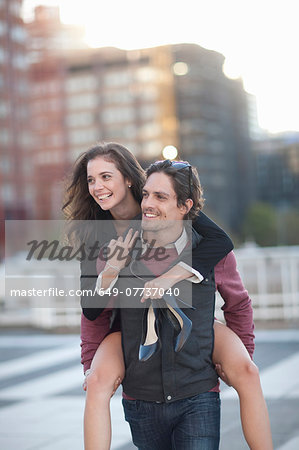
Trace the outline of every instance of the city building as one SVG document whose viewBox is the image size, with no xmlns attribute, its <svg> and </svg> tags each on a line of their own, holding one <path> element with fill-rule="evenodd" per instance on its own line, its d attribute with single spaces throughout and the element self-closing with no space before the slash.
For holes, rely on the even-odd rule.
<svg viewBox="0 0 299 450">
<path fill-rule="evenodd" d="M 253 161 L 249 138 L 247 97 L 241 81 L 228 79 L 223 72 L 224 56 L 217 52 L 208 50 L 194 44 L 182 44 L 172 46 L 175 93 L 177 116 L 179 127 L 179 146 L 181 156 L 189 160 L 197 167 L 204 190 L 207 211 L 221 223 L 230 229 L 236 231 L 241 227 L 245 212 L 254 194 L 252 178 Z"/>
<path fill-rule="evenodd" d="M 255 154 L 256 173 L 257 195 L 260 201 L 271 204 L 274 207 L 279 210 L 285 211 L 289 209 L 298 209 L 299 205 L 299 133 L 292 133 L 280 133 L 276 135 L 269 135 L 268 139 L 256 142 L 254 146 Z"/>
<path fill-rule="evenodd" d="M 241 227 L 245 212 L 254 194 L 252 178 L 253 170 L 248 123 L 248 102 L 241 80 L 230 80 L 223 73 L 224 56 L 194 44 L 181 44 L 127 51 L 115 48 L 85 49 L 78 46 L 65 52 L 58 45 L 58 38 L 54 39 L 55 33 L 59 36 L 59 15 L 56 10 L 52 14 L 49 7 L 37 10 L 33 23 L 28 24 L 27 29 L 32 48 L 29 48 L 30 62 L 30 82 L 32 87 L 30 105 L 34 142 L 31 150 L 36 188 L 35 217 L 45 219 L 60 217 L 63 188 L 62 179 L 78 156 L 98 141 L 119 141 L 133 151 L 144 167 L 155 160 L 163 158 L 162 151 L 166 145 L 177 147 L 180 158 L 189 160 L 198 168 L 206 199 L 206 211 L 226 228 L 236 231 Z M 55 27 L 41 26 L 46 21 L 55 22 Z M 49 28 L 56 30 L 49 39 Z"/>
<path fill-rule="evenodd" d="M 59 6 L 50 6 L 40 5 L 35 8 L 33 20 L 29 21 L 26 25 L 28 36 L 28 55 L 30 63 L 33 63 L 39 61 L 44 61 L 53 54 L 62 53 L 83 48 L 87 48 L 87 44 L 84 42 L 85 32 L 85 28 L 81 26 L 65 24 L 61 22 Z"/>
<path fill-rule="evenodd" d="M 257 103 L 255 95 L 248 93 L 247 92 L 248 115 L 249 133 L 251 140 L 255 141 L 267 138 L 268 134 L 265 130 L 260 127 L 258 119 Z"/>
<path fill-rule="evenodd" d="M 0 5 L 0 141 L 1 155 L 0 178 L 0 219 L 23 219 L 29 216 L 33 202 L 33 190 L 30 181 L 31 166 L 28 156 L 31 143 L 31 139 L 29 123 L 28 99 L 29 95 L 28 64 L 26 48 L 26 40 L 27 34 L 20 15 L 22 0 L 1 0 Z"/>
<path fill-rule="evenodd" d="M 81 49 L 87 49 L 84 39 L 85 31 L 84 27 L 63 24 L 60 20 L 59 7 L 39 6 L 34 9 L 34 18 L 26 24 L 28 39 L 27 53 L 29 62 L 30 98 L 29 102 L 31 125 L 34 141 L 30 150 L 30 157 L 33 170 L 32 178 L 35 188 L 34 210 L 31 216 L 36 219 L 44 219 L 61 218 L 61 213 L 63 186 L 63 180 L 69 167 L 68 148 L 66 124 L 66 100 L 65 83 L 67 66 L 63 59 L 71 52 L 75 52 Z"/>
</svg>

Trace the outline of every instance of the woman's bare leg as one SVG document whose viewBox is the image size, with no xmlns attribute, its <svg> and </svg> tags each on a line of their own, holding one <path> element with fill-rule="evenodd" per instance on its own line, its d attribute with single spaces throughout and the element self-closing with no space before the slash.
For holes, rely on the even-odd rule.
<svg viewBox="0 0 299 450">
<path fill-rule="evenodd" d="M 115 332 L 108 335 L 101 343 L 92 361 L 90 374 L 86 377 L 86 399 L 84 417 L 84 444 L 85 450 L 109 450 L 111 443 L 111 428 L 110 405 L 110 399 L 123 378 L 125 373 L 121 341 L 121 332 Z"/>
<path fill-rule="evenodd" d="M 222 369 L 225 374 L 229 384 L 235 388 L 238 394 L 240 403 L 240 412 L 242 425 L 244 436 L 251 450 L 272 450 L 273 448 L 269 418 L 266 404 L 261 387 L 258 368 L 251 359 L 245 347 L 240 339 L 235 333 L 222 323 L 215 321 L 214 325 L 215 339 L 213 358 L 214 365 L 220 364 Z"/>
</svg>

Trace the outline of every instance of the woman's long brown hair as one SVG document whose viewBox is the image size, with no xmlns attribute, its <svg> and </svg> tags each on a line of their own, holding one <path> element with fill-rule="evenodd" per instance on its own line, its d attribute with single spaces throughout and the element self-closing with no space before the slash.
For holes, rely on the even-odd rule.
<svg viewBox="0 0 299 450">
<path fill-rule="evenodd" d="M 98 157 L 103 157 L 108 161 L 114 163 L 117 168 L 122 174 L 124 178 L 130 180 L 132 185 L 131 192 L 138 203 L 141 203 L 142 197 L 142 191 L 145 181 L 145 173 L 134 155 L 125 147 L 117 143 L 111 142 L 109 143 L 102 143 L 92 147 L 78 157 L 75 163 L 73 171 L 66 191 L 65 202 L 62 208 L 67 220 L 93 220 L 111 217 L 108 211 L 102 210 L 89 193 L 87 181 L 87 166 L 88 162 Z"/>
</svg>

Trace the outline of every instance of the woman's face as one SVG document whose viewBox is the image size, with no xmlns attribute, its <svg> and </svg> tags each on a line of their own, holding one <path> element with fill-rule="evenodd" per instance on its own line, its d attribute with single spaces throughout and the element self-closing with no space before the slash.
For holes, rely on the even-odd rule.
<svg viewBox="0 0 299 450">
<path fill-rule="evenodd" d="M 106 161 L 103 157 L 100 156 L 88 162 L 87 167 L 87 181 L 90 194 L 103 210 L 110 210 L 121 204 L 129 194 L 128 186 L 130 183 L 126 180 L 113 162 Z"/>
</svg>

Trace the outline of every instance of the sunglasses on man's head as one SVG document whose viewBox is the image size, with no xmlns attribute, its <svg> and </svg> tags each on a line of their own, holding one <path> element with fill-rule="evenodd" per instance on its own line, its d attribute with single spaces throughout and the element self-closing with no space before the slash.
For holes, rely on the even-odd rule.
<svg viewBox="0 0 299 450">
<path fill-rule="evenodd" d="M 189 168 L 189 195 L 191 199 L 192 197 L 192 184 L 193 186 L 192 179 L 192 167 L 188 162 L 180 161 L 172 161 L 168 160 L 171 164 L 171 166 L 175 168 L 179 171 L 185 169 L 185 168 Z M 164 162 L 163 160 L 161 161 L 156 161 L 156 163 L 163 162 Z"/>
</svg>

